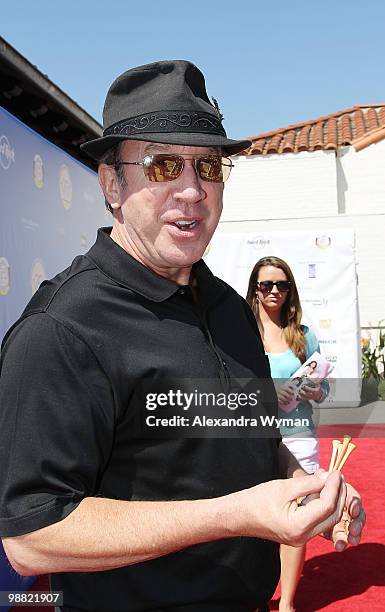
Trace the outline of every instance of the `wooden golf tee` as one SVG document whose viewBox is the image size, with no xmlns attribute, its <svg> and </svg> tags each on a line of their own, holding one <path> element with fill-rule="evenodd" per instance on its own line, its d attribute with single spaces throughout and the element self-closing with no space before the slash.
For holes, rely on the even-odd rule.
<svg viewBox="0 0 385 612">
<path fill-rule="evenodd" d="M 340 458 L 343 444 L 341 443 L 343 442 L 339 442 L 337 446 L 337 452 L 335 460 L 333 466 L 332 470 L 333 472 L 336 468 L 336 465 Z"/>
<path fill-rule="evenodd" d="M 351 436 L 347 435 L 344 435 L 344 438 L 335 463 L 334 466 L 333 471 L 339 470 L 339 468 L 340 464 L 343 459 L 347 449 L 351 441 Z"/>
<path fill-rule="evenodd" d="M 334 471 L 341 471 L 347 460 L 350 455 L 357 446 L 351 442 L 352 437 L 346 434 L 344 436 L 343 442 L 336 440 L 332 440 L 332 453 L 329 468 L 329 472 Z M 298 497 L 296 501 L 299 507 L 307 496 L 302 497 Z"/>
<path fill-rule="evenodd" d="M 338 451 L 338 449 L 341 444 L 339 440 L 333 440 L 332 443 L 333 446 L 331 458 L 329 468 L 329 472 L 333 471 L 334 466 L 336 459 Z"/>
<path fill-rule="evenodd" d="M 348 446 L 345 453 L 340 461 L 338 466 L 336 469 L 339 471 L 341 471 L 348 458 L 352 452 L 353 452 L 356 447 L 356 445 L 355 444 L 350 442 L 348 445 Z"/>
</svg>

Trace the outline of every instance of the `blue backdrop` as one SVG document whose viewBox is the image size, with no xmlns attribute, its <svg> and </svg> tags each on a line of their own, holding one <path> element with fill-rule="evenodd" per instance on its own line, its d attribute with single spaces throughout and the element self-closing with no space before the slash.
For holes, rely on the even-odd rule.
<svg viewBox="0 0 385 612">
<path fill-rule="evenodd" d="M 0 338 L 18 317 L 41 282 L 68 266 L 76 255 L 87 251 L 95 239 L 97 227 L 111 224 L 111 216 L 105 209 L 95 173 L 43 138 L 0 107 Z M 0 543 L 0 590 L 15 590 L 27 588 L 34 579 L 20 577 L 11 569 Z"/>
<path fill-rule="evenodd" d="M 76 255 L 87 251 L 95 239 L 97 227 L 111 224 L 111 216 L 106 210 L 95 173 L 30 129 L 6 111 L 0 107 L 0 330 L 1 339 L 7 328 L 15 321 L 42 280 L 51 277 L 69 265 Z"/>
</svg>

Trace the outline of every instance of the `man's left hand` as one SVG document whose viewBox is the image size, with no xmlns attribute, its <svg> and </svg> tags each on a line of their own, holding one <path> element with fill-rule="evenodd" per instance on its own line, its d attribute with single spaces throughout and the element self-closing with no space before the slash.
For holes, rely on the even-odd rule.
<svg viewBox="0 0 385 612">
<path fill-rule="evenodd" d="M 363 508 L 360 494 L 348 483 L 346 483 L 347 492 L 345 508 L 340 522 L 335 525 L 333 529 L 321 535 L 334 543 L 334 547 L 337 552 L 342 552 L 349 544 L 356 546 L 360 543 L 362 532 L 364 528 L 366 520 L 366 515 Z M 320 469 L 315 474 L 321 478 L 326 478 L 328 473 L 324 470 Z"/>
</svg>

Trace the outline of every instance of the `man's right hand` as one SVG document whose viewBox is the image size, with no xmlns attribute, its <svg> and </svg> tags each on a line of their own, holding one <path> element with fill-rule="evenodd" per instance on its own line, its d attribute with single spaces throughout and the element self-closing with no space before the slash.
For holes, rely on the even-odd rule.
<svg viewBox="0 0 385 612">
<path fill-rule="evenodd" d="M 240 535 L 267 539 L 293 546 L 301 546 L 314 536 L 328 531 L 341 520 L 346 500 L 346 485 L 340 473 L 334 472 L 327 476 L 326 480 L 314 475 L 308 475 L 292 478 L 267 482 L 233 494 L 236 511 L 234 518 L 234 535 Z M 305 505 L 298 506 L 296 499 L 313 494 L 320 495 Z"/>
</svg>

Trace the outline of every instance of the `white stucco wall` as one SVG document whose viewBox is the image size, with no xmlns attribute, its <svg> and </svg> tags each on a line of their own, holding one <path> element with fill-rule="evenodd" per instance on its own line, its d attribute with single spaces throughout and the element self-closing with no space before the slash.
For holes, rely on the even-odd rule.
<svg viewBox="0 0 385 612">
<path fill-rule="evenodd" d="M 235 166 L 225 189 L 223 221 L 240 221 L 249 219 L 296 218 L 324 216 L 335 212 L 337 207 L 336 174 L 335 151 L 323 152 L 260 156 L 235 158 Z"/>
<path fill-rule="evenodd" d="M 385 139 L 377 144 L 373 144 L 358 152 L 352 147 L 346 147 L 339 152 L 337 165 L 340 199 L 341 204 L 345 205 L 345 214 L 351 214 L 382 215 L 385 223 Z"/>
<path fill-rule="evenodd" d="M 225 233 L 242 232 L 260 232 L 276 230 L 353 228 L 356 234 L 358 288 L 361 326 L 376 325 L 385 315 L 385 141 L 358 152 L 349 147 L 344 148 L 336 159 L 335 151 L 279 155 L 235 159 L 233 174 L 225 188 L 224 211 L 218 231 Z"/>
</svg>

